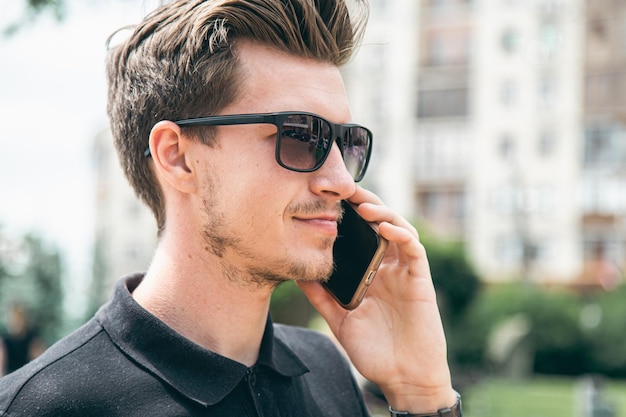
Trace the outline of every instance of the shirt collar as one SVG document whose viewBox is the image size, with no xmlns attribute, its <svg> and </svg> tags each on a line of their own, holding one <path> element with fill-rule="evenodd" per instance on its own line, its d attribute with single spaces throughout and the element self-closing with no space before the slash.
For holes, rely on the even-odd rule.
<svg viewBox="0 0 626 417">
<path fill-rule="evenodd" d="M 128 356 L 148 371 L 168 384 L 187 397 L 206 406 L 216 404 L 229 394 L 246 375 L 248 368 L 242 364 L 205 349 L 180 335 L 142 307 L 134 300 L 131 294 L 143 279 L 143 274 L 134 274 L 119 280 L 115 286 L 112 299 L 98 311 L 97 317 L 113 342 Z M 274 334 L 271 318 L 268 317 L 256 366 L 263 366 L 284 377 L 293 377 L 306 374 L 309 370 L 293 351 Z"/>
</svg>

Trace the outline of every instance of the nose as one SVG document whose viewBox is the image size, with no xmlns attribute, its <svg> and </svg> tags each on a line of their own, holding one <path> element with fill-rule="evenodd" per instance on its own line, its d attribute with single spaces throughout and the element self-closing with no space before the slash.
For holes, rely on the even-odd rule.
<svg viewBox="0 0 626 417">
<path fill-rule="evenodd" d="M 318 195 L 338 197 L 340 199 L 346 199 L 354 194 L 356 190 L 356 184 L 352 176 L 346 168 L 341 152 L 336 142 L 332 146 L 330 153 L 322 166 L 316 171 L 312 173 L 310 184 L 311 190 Z"/>
</svg>

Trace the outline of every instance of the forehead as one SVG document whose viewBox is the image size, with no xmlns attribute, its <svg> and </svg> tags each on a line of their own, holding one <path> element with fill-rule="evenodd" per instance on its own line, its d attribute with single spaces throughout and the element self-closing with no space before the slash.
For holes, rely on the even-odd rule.
<svg viewBox="0 0 626 417">
<path fill-rule="evenodd" d="M 333 65 L 296 56 L 256 43 L 245 41 L 237 45 L 237 53 L 242 73 L 241 97 L 230 106 L 233 113 L 262 113 L 284 111 L 305 111 L 315 113 L 335 122 L 350 122 L 350 110 L 340 69 Z"/>
</svg>

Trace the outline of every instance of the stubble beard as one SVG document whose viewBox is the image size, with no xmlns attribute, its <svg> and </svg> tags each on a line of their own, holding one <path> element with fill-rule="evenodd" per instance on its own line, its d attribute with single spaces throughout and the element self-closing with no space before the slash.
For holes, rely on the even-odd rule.
<svg viewBox="0 0 626 417">
<path fill-rule="evenodd" d="M 245 245 L 242 239 L 225 230 L 223 215 L 215 210 L 215 204 L 208 196 L 203 201 L 206 219 L 202 234 L 207 246 L 207 250 L 221 260 L 221 268 L 223 273 L 231 282 L 240 284 L 247 287 L 264 288 L 274 289 L 282 283 L 292 280 L 320 282 L 325 281 L 330 275 L 334 267 L 332 262 L 316 263 L 308 262 L 288 256 L 272 260 L 266 259 L 260 260 L 253 250 Z M 244 265 L 236 265 L 226 260 L 225 255 L 227 251 L 235 253 L 241 258 L 252 261 Z M 331 249 L 335 239 L 328 238 L 321 243 L 321 249 Z M 302 209 L 299 207 L 295 207 L 291 210 Z M 263 241 L 255 244 L 264 245 Z"/>
</svg>

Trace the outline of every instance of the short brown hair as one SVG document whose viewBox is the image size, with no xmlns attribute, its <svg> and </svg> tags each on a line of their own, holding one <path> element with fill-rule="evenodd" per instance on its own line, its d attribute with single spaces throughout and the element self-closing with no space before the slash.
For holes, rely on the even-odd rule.
<svg viewBox="0 0 626 417">
<path fill-rule="evenodd" d="M 160 234 L 165 226 L 165 211 L 161 189 L 144 154 L 152 127 L 160 120 L 176 120 L 214 114 L 238 98 L 239 65 L 233 51 L 237 39 L 250 39 L 295 55 L 340 66 L 350 59 L 363 34 L 368 12 L 367 0 L 357 0 L 355 12 L 351 14 L 344 0 L 177 0 L 162 6 L 146 17 L 123 43 L 109 49 L 107 72 L 109 86 L 108 99 L 108 113 L 115 144 L 123 170 L 136 193 L 153 210 Z M 211 137 L 196 133 L 198 139 L 210 145 Z"/>
</svg>

